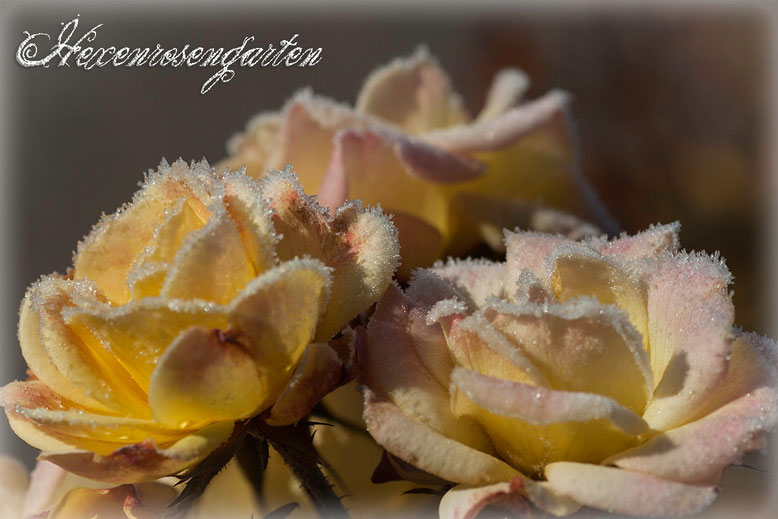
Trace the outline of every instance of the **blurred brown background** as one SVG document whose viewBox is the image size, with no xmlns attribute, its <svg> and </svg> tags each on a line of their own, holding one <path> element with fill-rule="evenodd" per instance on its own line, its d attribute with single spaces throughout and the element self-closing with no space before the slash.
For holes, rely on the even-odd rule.
<svg viewBox="0 0 778 519">
<path fill-rule="evenodd" d="M 377 10 L 310 5 L 281 11 L 267 6 L 173 7 L 151 4 L 140 7 L 6 2 L 3 7 L 2 84 L 5 96 L 4 187 L 7 205 L 4 226 L 7 279 L 3 299 L 2 362 L 6 367 L 1 384 L 25 374 L 15 337 L 16 308 L 27 286 L 41 274 L 66 269 L 76 244 L 103 211 L 110 212 L 130 198 L 146 169 L 155 168 L 161 157 L 218 160 L 225 155 L 224 141 L 258 111 L 278 108 L 297 89 L 311 84 L 316 92 L 352 103 L 364 77 L 375 67 L 425 43 L 449 72 L 472 113 L 478 112 L 494 72 L 507 65 L 523 68 L 533 80 L 530 98 L 559 87 L 574 93 L 584 171 L 624 230 L 632 233 L 656 222 L 682 221 L 682 245 L 688 249 L 721 251 L 733 273 L 738 325 L 763 333 L 775 333 L 767 276 L 767 211 L 775 200 L 767 163 L 771 49 L 775 8 L 770 4 L 744 3 L 703 11 L 700 3 L 674 8 L 559 8 L 552 10 L 501 6 L 482 8 L 428 6 L 422 9 L 384 5 Z M 24 31 L 56 33 L 78 13 L 82 16 L 77 35 L 102 22 L 95 45 L 235 47 L 252 34 L 258 47 L 297 34 L 300 46 L 323 47 L 323 61 L 311 69 L 238 68 L 234 79 L 201 96 L 199 87 L 216 69 L 106 68 L 89 71 L 73 67 L 23 68 L 13 60 Z M 766 475 L 736 468 L 729 477 L 766 490 Z M 33 455 L 11 436 L 2 450 Z"/>
</svg>

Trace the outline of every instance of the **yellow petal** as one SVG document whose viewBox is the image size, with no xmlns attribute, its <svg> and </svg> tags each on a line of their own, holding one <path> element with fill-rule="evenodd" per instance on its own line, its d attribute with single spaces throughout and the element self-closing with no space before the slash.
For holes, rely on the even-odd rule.
<svg viewBox="0 0 778 519">
<path fill-rule="evenodd" d="M 37 335 L 30 334 L 23 337 L 23 342 L 39 340 L 41 348 L 52 364 L 72 385 L 76 386 L 86 395 L 112 411 L 134 416 L 142 416 L 147 413 L 145 402 L 145 394 L 109 350 L 85 340 L 67 324 L 67 313 L 74 308 L 73 304 L 94 305 L 104 305 L 96 297 L 94 286 L 90 282 L 61 279 L 51 276 L 42 278 L 31 290 L 28 296 L 31 302 L 29 319 L 38 318 Z M 26 325 L 32 327 L 34 322 Z"/>
<path fill-rule="evenodd" d="M 198 299 L 223 304 L 232 300 L 235 296 L 256 274 L 243 246 L 243 242 L 234 222 L 224 212 L 220 211 L 213 215 L 204 227 L 190 234 L 179 250 L 165 280 L 161 293 L 163 297 L 170 299 Z"/>
<path fill-rule="evenodd" d="M 267 398 L 265 383 L 260 376 L 251 356 L 241 344 L 218 331 L 195 326 L 180 334 L 161 356 L 151 378 L 149 390 L 149 405 L 155 420 L 170 427 L 189 428 L 193 425 L 222 420 L 236 420 L 252 415 Z"/>
<path fill-rule="evenodd" d="M 215 166 L 218 171 L 222 171 L 226 168 L 236 171 L 245 166 L 247 175 L 256 179 L 261 178 L 267 170 L 269 157 L 278 149 L 279 128 L 281 124 L 281 115 L 274 112 L 264 112 L 252 117 L 247 124 L 245 132 L 234 135 L 228 140 L 227 149 L 230 156 Z"/>
<path fill-rule="evenodd" d="M 92 344 L 94 348 L 110 348 L 111 353 L 120 360 L 135 380 L 144 390 L 148 389 L 149 379 L 158 359 L 165 350 L 182 331 L 192 326 L 198 325 L 209 328 L 227 329 L 226 309 L 200 301 L 167 300 L 162 298 L 147 298 L 118 307 L 96 306 L 88 308 L 72 308 L 68 310 L 67 322 L 85 342 Z"/>
</svg>

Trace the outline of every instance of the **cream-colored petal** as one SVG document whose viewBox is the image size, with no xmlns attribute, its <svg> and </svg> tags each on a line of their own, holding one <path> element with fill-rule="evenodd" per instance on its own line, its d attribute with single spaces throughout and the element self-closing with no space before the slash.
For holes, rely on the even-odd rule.
<svg viewBox="0 0 778 519">
<path fill-rule="evenodd" d="M 28 348 L 38 352 L 42 350 L 51 364 L 72 386 L 76 386 L 82 394 L 103 404 L 101 408 L 131 416 L 146 416 L 145 394 L 109 350 L 84 340 L 67 322 L 67 313 L 77 305 L 103 305 L 93 283 L 86 281 L 75 281 L 48 276 L 43 278 L 27 293 L 30 303 L 28 315 L 23 317 L 30 320 L 19 324 L 25 328 L 24 335 L 20 327 L 20 338 L 23 344 L 23 352 Z M 47 378 L 52 373 L 48 370 L 41 374 L 58 388 L 70 389 L 67 385 L 59 385 L 60 377 Z M 77 401 L 83 401 L 77 393 Z"/>
<path fill-rule="evenodd" d="M 491 451 L 489 441 L 480 429 L 469 419 L 458 420 L 451 412 L 449 406 L 448 383 L 452 364 L 446 353 L 445 339 L 438 325 L 425 325 L 425 312 L 413 307 L 410 302 L 396 286 L 390 286 L 371 319 L 368 329 L 367 347 L 358 354 L 360 383 L 365 384 L 373 391 L 385 397 L 410 417 L 438 432 L 463 444 L 484 451 Z"/>
<path fill-rule="evenodd" d="M 171 486 L 160 483 L 145 483 L 154 487 L 154 492 L 150 492 L 148 488 L 144 488 L 143 495 L 132 485 L 126 484 L 111 488 L 103 489 L 96 489 L 81 487 L 72 489 L 65 494 L 52 509 L 47 519 L 82 519 L 88 517 L 103 519 L 156 519 L 165 513 L 167 508 L 176 497 L 177 493 Z"/>
<path fill-rule="evenodd" d="M 40 458 L 50 461 L 73 473 L 86 478 L 113 483 L 134 483 L 142 481 L 150 481 L 165 476 L 175 474 L 194 464 L 228 439 L 232 433 L 233 422 L 219 422 L 192 433 L 167 448 L 159 448 L 150 440 L 122 447 L 109 454 L 97 455 L 91 452 L 76 451 L 57 453 L 43 453 Z"/>
<path fill-rule="evenodd" d="M 715 485 L 720 481 L 723 470 L 730 464 L 737 463 L 745 452 L 758 447 L 762 435 L 773 428 L 778 420 L 778 354 L 774 341 L 754 334 L 744 334 L 733 343 L 731 361 L 725 383 L 702 412 L 699 419 L 670 430 L 642 445 L 604 461 L 629 470 L 646 473 L 673 480 L 693 484 Z"/>
<path fill-rule="evenodd" d="M 498 330 L 536 367 L 550 387 L 558 390 L 594 393 L 611 398 L 638 414 L 642 414 L 652 394 L 653 382 L 648 355 L 642 344 L 642 339 L 630 323 L 625 312 L 611 305 L 602 305 L 594 300 L 581 298 L 569 301 L 560 305 L 534 304 L 511 304 L 503 302 L 492 302 L 483 307 L 481 311 L 494 328 Z"/>
<path fill-rule="evenodd" d="M 179 249 L 165 279 L 161 292 L 162 297 L 169 299 L 196 299 L 223 304 L 232 300 L 235 296 L 256 274 L 234 221 L 230 219 L 225 211 L 220 211 L 213 215 L 205 226 L 190 234 Z"/>
<path fill-rule="evenodd" d="M 201 301 L 169 300 L 161 297 L 144 299 L 116 307 L 100 306 L 69 308 L 66 317 L 67 324 L 87 343 L 92 344 L 94 348 L 105 348 L 125 366 L 137 384 L 147 391 L 151 375 L 158 359 L 178 335 L 187 328 L 198 325 L 208 328 L 226 330 L 228 325 L 226 308 Z"/>
<path fill-rule="evenodd" d="M 643 415 L 655 429 L 666 430 L 682 424 L 694 417 L 719 388 L 725 379 L 731 351 L 732 329 L 734 318 L 734 308 L 728 288 L 731 276 L 719 259 L 701 254 L 678 253 L 672 256 L 668 255 L 656 264 L 654 272 L 647 280 L 647 305 L 651 363 L 657 385 L 653 400 Z"/>
<path fill-rule="evenodd" d="M 716 488 L 708 486 L 694 486 L 615 468 L 588 464 L 565 462 L 560 462 L 547 465 L 545 475 L 551 487 L 583 505 L 617 514 L 640 516 L 673 516 L 690 515 L 698 512 L 710 504 L 716 494 Z"/>
<path fill-rule="evenodd" d="M 461 99 L 453 90 L 449 79 L 437 62 L 424 48 L 420 48 L 416 53 L 408 58 L 399 58 L 373 72 L 367 79 L 358 97 L 356 104 L 357 111 L 372 115 L 396 125 L 413 134 L 424 132 L 432 129 L 450 126 L 465 122 L 468 118 Z"/>
<path fill-rule="evenodd" d="M 160 357 L 150 380 L 149 395 L 149 405 L 155 420 L 172 428 L 190 428 L 194 425 L 222 420 L 236 420 L 248 417 L 261 410 L 260 406 L 267 402 L 268 394 L 265 381 L 261 378 L 253 359 L 238 340 L 230 338 L 220 331 L 194 326 L 181 333 Z"/>
<path fill-rule="evenodd" d="M 501 115 L 517 104 L 520 99 L 529 87 L 530 82 L 528 76 L 518 69 L 512 68 L 506 68 L 498 72 L 494 78 L 486 99 L 484 106 L 475 120 L 481 121 L 493 118 Z"/>
<path fill-rule="evenodd" d="M 379 397 L 369 389 L 365 389 L 365 405 L 364 416 L 368 430 L 375 440 L 388 451 L 420 469 L 450 481 L 479 485 L 499 482 L 511 479 L 518 472 L 497 458 L 474 449 L 440 434 L 421 422 L 405 414 L 395 405 Z"/>
<path fill-rule="evenodd" d="M 284 391 L 274 404 L 266 421 L 269 425 L 280 426 L 292 424 L 304 418 L 321 399 L 341 383 L 344 373 L 344 366 L 337 353 L 325 343 L 315 343 L 308 346 Z"/>
<path fill-rule="evenodd" d="M 180 160 L 170 166 L 163 161 L 157 172 L 150 175 L 142 188 L 134 197 L 132 202 L 112 215 L 104 217 L 80 243 L 74 258 L 74 279 L 92 279 L 111 301 L 121 304 L 128 301 L 130 294 L 125 280 L 137 257 L 149 244 L 158 225 L 163 222 L 165 210 L 174 206 L 175 201 L 183 197 L 190 201 L 199 213 L 205 217 L 207 201 L 202 199 L 207 197 L 203 178 L 209 170 L 207 163 L 194 164 L 191 168 Z"/>
<path fill-rule="evenodd" d="M 572 241 L 561 236 L 529 231 L 521 231 L 513 232 L 506 229 L 505 236 L 507 278 L 506 284 L 514 287 L 525 270 L 530 271 L 544 287 L 550 288 L 551 283 L 550 274 L 547 269 L 547 260 L 552 251 L 561 246 L 573 243 Z"/>
<path fill-rule="evenodd" d="M 561 91 L 551 91 L 544 96 L 498 115 L 487 119 L 481 119 L 471 124 L 426 133 L 423 138 L 433 144 L 451 152 L 464 153 L 499 150 L 511 145 L 526 135 L 536 130 L 556 117 L 561 117 L 569 101 L 569 95 Z"/>
<path fill-rule="evenodd" d="M 283 236 L 276 247 L 279 260 L 285 261 L 306 255 L 316 258 L 332 269 L 332 282 L 329 303 L 316 331 L 315 342 L 326 342 L 350 320 L 377 300 L 386 288 L 399 262 L 396 230 L 388 218 L 376 209 L 363 210 L 357 202 L 349 203 L 339 208 L 332 217 L 312 199 L 304 194 L 293 173 L 289 170 L 266 178 L 263 184 L 263 192 L 273 212 L 272 219 L 276 231 Z"/>
</svg>

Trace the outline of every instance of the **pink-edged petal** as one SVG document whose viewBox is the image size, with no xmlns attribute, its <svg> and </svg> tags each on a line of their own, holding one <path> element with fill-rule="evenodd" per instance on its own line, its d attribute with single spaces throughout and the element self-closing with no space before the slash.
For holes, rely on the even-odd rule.
<svg viewBox="0 0 778 519">
<path fill-rule="evenodd" d="M 660 225 L 652 225 L 646 230 L 631 236 L 623 235 L 613 240 L 597 239 L 590 240 L 588 244 L 607 256 L 612 257 L 618 261 L 625 263 L 629 261 L 647 257 L 650 258 L 662 253 L 676 253 L 679 246 L 678 234 L 680 230 L 680 223 L 675 222 L 670 224 Z"/>
<path fill-rule="evenodd" d="M 476 118 L 479 121 L 490 119 L 501 115 L 517 104 L 520 99 L 529 87 L 529 77 L 518 69 L 512 68 L 508 68 L 499 71 L 496 75 L 488 92 L 484 106 Z"/>
<path fill-rule="evenodd" d="M 482 450 L 489 450 L 489 442 L 481 430 L 469 419 L 458 420 L 450 411 L 448 390 L 449 374 L 453 366 L 446 349 L 445 338 L 437 325 L 428 326 L 425 322 L 426 312 L 414 307 L 396 286 L 390 286 L 378 305 L 369 325 L 367 347 L 358 353 L 359 371 L 359 381 L 390 401 L 405 413 L 434 430 L 464 444 Z"/>
<path fill-rule="evenodd" d="M 365 388 L 365 405 L 364 416 L 368 430 L 375 440 L 388 451 L 420 469 L 450 481 L 473 484 L 488 484 L 509 480 L 518 472 L 497 458 L 467 446 L 435 431 L 421 422 L 408 416 L 392 403 L 378 396 L 369 389 Z"/>
<path fill-rule="evenodd" d="M 542 97 L 512 109 L 498 116 L 470 124 L 427 133 L 423 136 L 425 140 L 448 151 L 459 153 L 466 153 L 498 150 L 514 144 L 518 140 L 554 119 L 564 117 L 564 111 L 569 101 L 569 95 L 561 91 L 551 91 Z"/>
<path fill-rule="evenodd" d="M 716 488 L 709 486 L 694 486 L 616 468 L 569 462 L 556 462 L 548 465 L 545 470 L 546 479 L 552 488 L 583 505 L 617 514 L 640 516 L 678 516 L 694 514 L 709 505 L 716 496 Z"/>
<path fill-rule="evenodd" d="M 655 429 L 666 430 L 682 424 L 697 414 L 722 384 L 726 376 L 731 349 L 734 307 L 727 289 L 731 276 L 721 261 L 703 254 L 679 254 L 665 256 L 655 267 L 655 272 L 647 278 L 647 295 L 648 329 L 651 363 L 657 385 L 653 400 L 643 416 Z"/>
<path fill-rule="evenodd" d="M 605 419 L 613 425 L 628 434 L 637 435 L 647 432 L 647 424 L 636 414 L 612 399 L 599 395 L 587 393 L 560 391 L 490 377 L 462 368 L 455 368 L 452 374 L 452 386 L 463 393 L 477 405 L 493 413 L 512 418 L 516 418 L 535 425 L 548 425 L 569 422 L 582 422 Z"/>
<path fill-rule="evenodd" d="M 114 483 L 133 483 L 143 481 L 149 481 L 177 473 L 199 461 L 229 438 L 233 429 L 233 422 L 218 422 L 197 431 L 166 448 L 160 448 L 150 440 L 122 447 L 107 455 L 98 455 L 91 452 L 75 451 L 56 453 L 43 453 L 39 459 L 47 460 L 77 475 L 91 479 Z"/>
<path fill-rule="evenodd" d="M 316 404 L 327 394 L 338 386 L 343 380 L 344 365 L 335 350 L 325 343 L 315 343 L 308 346 L 295 371 L 290 381 L 271 409 L 270 416 L 265 420 L 269 424 L 278 426 L 292 424 L 305 417 Z"/>
<path fill-rule="evenodd" d="M 24 510 L 23 517 L 27 517 L 32 516 L 43 511 L 61 487 L 65 479 L 66 473 L 62 468 L 50 462 L 41 460 L 37 462 L 30 475 L 30 484 L 24 502 Z"/>
<path fill-rule="evenodd" d="M 763 434 L 771 430 L 778 420 L 778 366 L 775 362 L 778 354 L 774 341 L 752 334 L 744 334 L 733 343 L 731 361 L 725 383 L 702 412 L 702 417 L 685 425 L 672 429 L 640 446 L 610 458 L 604 462 L 630 470 L 651 474 L 672 480 L 693 484 L 715 484 L 720 481 L 722 472 L 729 464 L 737 463 L 745 452 L 758 447 Z"/>
<path fill-rule="evenodd" d="M 467 296 L 474 307 L 481 307 L 490 297 L 503 298 L 505 294 L 506 264 L 484 260 L 460 260 L 449 258 L 446 263 L 440 262 L 436 263 L 430 270 L 453 285 Z"/>
<path fill-rule="evenodd" d="M 652 394 L 653 380 L 647 353 L 643 346 L 641 337 L 634 329 L 623 311 L 611 305 L 601 305 L 596 300 L 581 298 L 557 305 L 513 304 L 494 301 L 483 307 L 482 311 L 487 320 L 509 340 L 543 376 L 552 389 L 592 393 L 611 398 L 638 414 L 642 414 Z"/>
<path fill-rule="evenodd" d="M 172 428 L 190 428 L 194 424 L 207 423 L 216 420 L 235 420 L 245 418 L 260 410 L 260 406 L 270 397 L 266 380 L 259 374 L 253 358 L 237 340 L 231 340 L 220 331 L 194 326 L 180 334 L 160 357 L 150 380 L 149 395 L 149 405 L 155 420 Z"/>
<path fill-rule="evenodd" d="M 439 513 L 441 518 L 464 519 L 475 519 L 486 506 L 496 507 L 510 512 L 519 517 L 535 517 L 533 511 L 529 505 L 531 504 L 555 516 L 563 516 L 572 514 L 580 508 L 579 504 L 555 492 L 545 482 L 539 482 L 517 475 L 509 481 L 482 486 L 478 486 L 461 484 L 454 487 L 445 494 L 440 502 Z"/>
<path fill-rule="evenodd" d="M 366 81 L 358 97 L 356 104 L 357 111 L 372 115 L 396 125 L 411 133 L 419 133 L 437 128 L 449 126 L 464 122 L 468 118 L 461 99 L 453 90 L 449 79 L 437 62 L 425 49 L 421 48 L 408 58 L 399 58 L 373 72 Z"/>
<path fill-rule="evenodd" d="M 279 259 L 285 261 L 308 255 L 319 260 L 333 270 L 329 304 L 319 322 L 314 342 L 327 342 L 350 320 L 377 300 L 387 287 L 399 261 L 399 248 L 396 231 L 389 218 L 378 209 L 363 209 L 357 201 L 342 205 L 332 216 L 313 199 L 305 195 L 291 170 L 288 169 L 263 179 L 262 191 L 272 211 L 272 221 L 277 232 L 282 236 L 276 248 Z"/>
</svg>

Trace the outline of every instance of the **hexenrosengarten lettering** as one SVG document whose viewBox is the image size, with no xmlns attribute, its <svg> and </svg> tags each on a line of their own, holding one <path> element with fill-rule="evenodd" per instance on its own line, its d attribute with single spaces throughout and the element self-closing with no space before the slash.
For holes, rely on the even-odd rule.
<svg viewBox="0 0 778 519">
<path fill-rule="evenodd" d="M 76 66 L 87 70 L 108 65 L 114 66 L 139 67 L 144 66 L 159 67 L 220 67 L 220 69 L 202 84 L 201 93 L 205 94 L 219 81 L 227 83 L 236 75 L 233 67 L 286 66 L 311 67 L 322 61 L 322 48 L 302 48 L 296 44 L 297 33 L 287 39 L 281 40 L 278 47 L 269 42 L 266 47 L 248 47 L 254 36 L 244 37 L 242 44 L 231 49 L 194 47 L 188 43 L 179 48 L 164 49 L 159 43 L 154 47 L 133 48 L 112 46 L 106 47 L 95 47 L 86 45 L 96 39 L 98 30 L 103 24 L 96 25 L 73 43 L 75 33 L 79 23 L 79 16 L 72 20 L 64 25 L 48 55 L 38 58 L 38 41 L 45 38 L 52 40 L 48 33 L 31 33 L 24 31 L 26 37 L 18 47 L 16 57 L 18 63 L 26 67 L 48 66 L 59 57 L 58 66 L 69 66 L 72 62 Z"/>
</svg>

